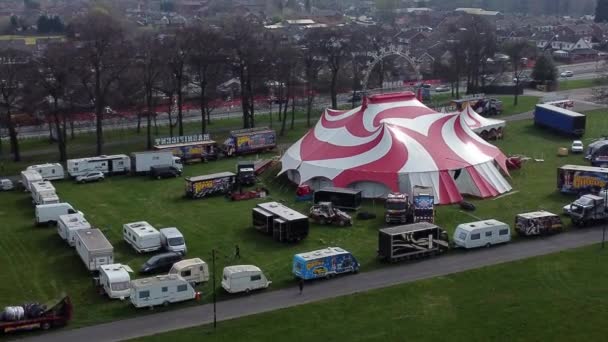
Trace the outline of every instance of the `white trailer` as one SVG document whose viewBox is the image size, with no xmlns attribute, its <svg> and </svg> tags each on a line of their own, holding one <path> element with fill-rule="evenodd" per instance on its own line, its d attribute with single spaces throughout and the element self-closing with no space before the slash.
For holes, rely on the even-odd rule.
<svg viewBox="0 0 608 342">
<path fill-rule="evenodd" d="M 103 234 L 99 229 L 84 229 L 82 230 L 77 230 L 75 234 L 75 242 L 76 250 L 89 271 L 97 271 L 100 266 L 114 263 L 113 254 L 113 247 Z"/>
<path fill-rule="evenodd" d="M 31 187 L 32 183 L 43 181 L 41 174 L 34 170 L 26 170 L 21 172 L 21 182 L 26 191 L 31 191 Z"/>
<path fill-rule="evenodd" d="M 107 175 L 128 173 L 130 170 L 130 159 L 127 155 L 122 154 L 118 155 L 105 155 L 94 157 L 71 159 L 67 161 L 67 171 L 70 176 L 73 177 L 84 175 L 92 171 L 100 171 Z"/>
<path fill-rule="evenodd" d="M 95 279 L 99 288 L 110 298 L 122 300 L 130 296 L 130 281 L 131 283 L 130 275 L 133 271 L 128 265 L 118 264 L 110 264 L 108 265 L 103 265 L 99 267 L 99 277 Z"/>
<path fill-rule="evenodd" d="M 488 247 L 497 244 L 506 243 L 511 240 L 511 232 L 508 224 L 493 219 L 487 220 L 461 224 L 457 226 L 453 236 L 454 246 L 469 249 L 469 248 Z"/>
<path fill-rule="evenodd" d="M 59 198 L 56 193 L 55 187 L 48 181 L 38 181 L 40 182 L 35 182 L 31 184 L 31 194 L 34 205 L 46 204 L 50 204 L 59 203 Z"/>
<path fill-rule="evenodd" d="M 57 224 L 57 231 L 60 237 L 68 243 L 72 248 L 75 244 L 75 232 L 79 230 L 86 229 L 92 229 L 91 224 L 87 221 L 82 213 L 74 213 L 72 214 L 60 215 Z"/>
<path fill-rule="evenodd" d="M 193 258 L 184 260 L 174 263 L 168 274 L 175 274 L 180 276 L 189 282 L 194 285 L 206 282 L 209 280 L 209 273 L 208 266 L 202 259 L 198 258 Z"/>
<path fill-rule="evenodd" d="M 68 203 L 56 203 L 50 204 L 36 205 L 35 212 L 35 221 L 36 225 L 47 224 L 51 225 L 56 224 L 59 219 L 59 216 L 69 214 L 73 214 L 78 212 Z M 79 212 L 77 213 L 83 214 Z"/>
<path fill-rule="evenodd" d="M 183 165 L 180 158 L 173 155 L 172 151 L 148 151 L 144 152 L 136 152 L 131 154 L 131 172 L 137 174 L 149 174 L 151 167 L 166 166 L 170 166 L 174 167 L 181 172 L 183 169 Z"/>
<path fill-rule="evenodd" d="M 259 267 L 252 265 L 237 265 L 233 266 L 228 266 L 223 269 L 223 278 L 221 284 L 224 289 L 229 293 L 249 292 L 250 291 L 267 288 L 272 283 L 266 277 Z"/>
<path fill-rule="evenodd" d="M 161 233 L 146 221 L 140 221 L 138 222 L 128 223 L 123 225 L 123 239 L 139 253 L 156 251 L 161 249 Z"/>
<path fill-rule="evenodd" d="M 176 274 L 171 274 L 167 275 L 162 275 L 148 278 L 136 279 L 131 282 L 130 301 L 137 308 L 150 307 L 195 299 L 199 296 L 189 282 Z"/>
<path fill-rule="evenodd" d="M 65 178 L 65 174 L 64 169 L 62 165 L 58 163 L 48 163 L 42 164 L 27 166 L 26 170 L 32 170 L 38 172 L 42 176 L 43 180 L 60 180 Z"/>
</svg>

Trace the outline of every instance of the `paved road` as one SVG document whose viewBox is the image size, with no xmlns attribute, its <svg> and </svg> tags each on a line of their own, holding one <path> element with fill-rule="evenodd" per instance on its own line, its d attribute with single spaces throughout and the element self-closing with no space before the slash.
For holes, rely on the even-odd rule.
<svg viewBox="0 0 608 342">
<path fill-rule="evenodd" d="M 413 263 L 407 263 L 355 275 L 351 275 L 305 285 L 303 296 L 299 295 L 296 287 L 273 291 L 268 291 L 218 303 L 218 321 L 251 315 L 371 290 L 464 271 L 566 250 L 601 242 L 602 232 L 598 227 L 564 233 L 543 239 L 532 239 L 488 249 L 456 253 Z M 152 335 L 164 332 L 207 324 L 213 321 L 212 303 L 200 306 L 148 315 L 72 330 L 57 331 L 34 337 L 24 339 L 24 341 L 64 342 L 69 341 L 116 341 Z"/>
</svg>

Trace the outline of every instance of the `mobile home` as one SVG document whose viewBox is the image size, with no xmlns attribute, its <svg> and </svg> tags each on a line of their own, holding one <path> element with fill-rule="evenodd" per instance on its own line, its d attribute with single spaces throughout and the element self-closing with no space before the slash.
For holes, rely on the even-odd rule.
<svg viewBox="0 0 608 342">
<path fill-rule="evenodd" d="M 35 182 L 31 184 L 31 194 L 33 203 L 37 205 L 42 204 L 48 204 L 59 203 L 59 198 L 56 193 L 54 186 L 48 181 L 38 181 L 40 182 Z"/>
<path fill-rule="evenodd" d="M 178 275 L 192 284 L 198 284 L 206 282 L 209 280 L 209 273 L 208 266 L 202 259 L 198 258 L 193 258 L 184 260 L 174 263 L 169 273 Z"/>
<path fill-rule="evenodd" d="M 161 233 L 146 221 L 140 221 L 138 222 L 128 223 L 123 225 L 123 239 L 139 253 L 156 251 L 161 249 Z"/>
<path fill-rule="evenodd" d="M 69 214 L 73 214 L 78 212 L 68 203 L 56 203 L 50 204 L 36 205 L 35 212 L 35 220 L 37 225 L 46 224 L 55 224 L 59 221 L 59 216 Z"/>
<path fill-rule="evenodd" d="M 130 275 L 133 271 L 128 265 L 116 264 L 100 265 L 99 272 L 99 277 L 95 279 L 98 281 L 98 287 L 110 298 L 117 298 L 122 300 L 130 295 Z"/>
<path fill-rule="evenodd" d="M 465 248 L 489 247 L 496 244 L 506 243 L 511 240 L 510 226 L 505 223 L 493 219 L 481 221 L 461 224 L 457 226 L 453 236 L 453 241 L 455 246 Z"/>
<path fill-rule="evenodd" d="M 137 308 L 150 307 L 195 299 L 198 295 L 188 281 L 175 274 L 170 274 L 146 278 L 138 279 L 131 281 L 130 296 L 131 303 Z"/>
<path fill-rule="evenodd" d="M 75 244 L 75 231 L 83 229 L 90 229 L 91 227 L 90 223 L 87 221 L 82 213 L 74 213 L 72 214 L 60 215 L 57 224 L 57 230 L 60 237 L 68 243 L 72 248 Z"/>
<path fill-rule="evenodd" d="M 354 273 L 358 272 L 360 265 L 355 257 L 349 252 L 339 247 L 330 247 L 323 249 L 294 255 L 292 273 L 299 278 L 305 280 L 320 278 L 328 278 L 343 273 Z"/>
<path fill-rule="evenodd" d="M 28 166 L 25 171 L 32 170 L 37 172 L 41 175 L 43 180 L 59 180 L 64 179 L 65 175 L 63 166 L 58 163 L 46 163 L 48 164 L 43 164 Z"/>
<path fill-rule="evenodd" d="M 92 171 L 100 171 L 107 175 L 120 174 L 129 173 L 131 164 L 129 156 L 122 154 L 118 155 L 111 155 L 107 156 L 105 155 L 94 157 L 71 159 L 67 161 L 67 171 L 70 176 L 73 177 L 84 175 Z"/>
<path fill-rule="evenodd" d="M 26 191 L 31 191 L 31 188 L 33 183 L 43 181 L 42 175 L 36 171 L 34 170 L 24 170 L 26 171 L 21 171 L 21 182 Z"/>
<path fill-rule="evenodd" d="M 103 234 L 99 229 L 84 229 L 82 230 L 77 230 L 75 234 L 75 242 L 76 250 L 89 271 L 97 271 L 100 266 L 114 263 L 113 256 L 113 247 Z"/>
<path fill-rule="evenodd" d="M 222 286 L 228 293 L 232 293 L 247 292 L 255 290 L 267 288 L 271 283 L 258 266 L 250 265 L 237 265 L 225 267 L 223 271 Z"/>
</svg>

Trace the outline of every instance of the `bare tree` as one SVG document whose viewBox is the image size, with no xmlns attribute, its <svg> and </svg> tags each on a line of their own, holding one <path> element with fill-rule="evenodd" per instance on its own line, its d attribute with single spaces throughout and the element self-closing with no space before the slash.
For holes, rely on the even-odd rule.
<svg viewBox="0 0 608 342">
<path fill-rule="evenodd" d="M 138 74 L 138 80 L 143 91 L 146 109 L 145 112 L 146 120 L 147 148 L 152 149 L 152 136 L 151 127 L 152 125 L 151 118 L 156 115 L 153 103 L 155 91 L 162 73 L 161 58 L 159 48 L 159 41 L 156 35 L 152 34 L 144 34 L 138 38 L 136 48 L 137 48 L 136 67 Z"/>
<path fill-rule="evenodd" d="M 311 117 L 312 107 L 317 89 L 318 83 L 319 73 L 323 65 L 322 58 L 317 54 L 318 50 L 314 47 L 316 43 L 310 36 L 305 36 L 302 52 L 302 60 L 304 67 L 304 72 L 306 83 L 306 117 L 307 127 L 311 127 Z"/>
<path fill-rule="evenodd" d="M 175 89 L 175 93 L 177 97 L 177 118 L 178 132 L 180 136 L 184 135 L 183 122 L 183 87 L 188 84 L 188 75 L 186 72 L 186 64 L 192 51 L 193 45 L 191 42 L 191 35 L 186 31 L 180 29 L 171 34 L 164 37 L 163 40 L 163 44 L 166 52 L 164 55 L 166 59 L 165 62 L 171 71 L 171 75 L 174 79 Z"/>
<path fill-rule="evenodd" d="M 502 51 L 504 51 L 510 58 L 511 63 L 513 71 L 513 78 L 515 82 L 514 99 L 513 105 L 517 107 L 518 101 L 519 89 L 520 85 L 520 81 L 523 75 L 521 65 L 521 59 L 524 57 L 534 53 L 535 48 L 530 44 L 528 40 L 522 39 L 517 40 L 509 41 L 505 43 L 502 47 Z"/>
</svg>

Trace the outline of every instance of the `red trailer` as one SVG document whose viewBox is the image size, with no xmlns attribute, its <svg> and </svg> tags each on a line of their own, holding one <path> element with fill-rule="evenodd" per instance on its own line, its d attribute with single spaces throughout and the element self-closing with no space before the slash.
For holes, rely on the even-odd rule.
<svg viewBox="0 0 608 342">
<path fill-rule="evenodd" d="M 65 296 L 59 301 L 48 309 L 41 313 L 38 317 L 32 318 L 25 316 L 10 320 L 5 317 L 0 317 L 0 332 L 7 333 L 17 331 L 31 330 L 38 329 L 47 330 L 53 327 L 64 326 L 71 320 L 73 308 L 69 297 Z"/>
</svg>

